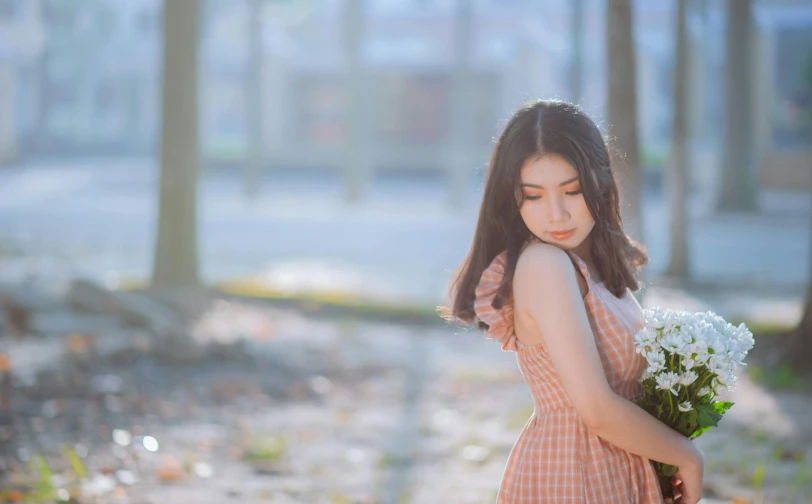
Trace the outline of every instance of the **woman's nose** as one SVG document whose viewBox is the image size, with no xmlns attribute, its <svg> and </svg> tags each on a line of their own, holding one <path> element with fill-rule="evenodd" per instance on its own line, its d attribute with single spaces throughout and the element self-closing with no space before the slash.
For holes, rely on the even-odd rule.
<svg viewBox="0 0 812 504">
<path fill-rule="evenodd" d="M 549 218 L 551 222 L 559 222 L 567 219 L 567 212 L 565 208 L 560 203 L 556 202 L 551 202 L 549 210 Z"/>
</svg>

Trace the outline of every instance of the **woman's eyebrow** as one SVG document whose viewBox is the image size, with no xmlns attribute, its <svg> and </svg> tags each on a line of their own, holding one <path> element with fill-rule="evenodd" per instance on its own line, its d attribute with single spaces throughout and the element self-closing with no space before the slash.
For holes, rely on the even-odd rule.
<svg viewBox="0 0 812 504">
<path fill-rule="evenodd" d="M 570 179 L 559 184 L 560 188 L 568 184 L 578 180 L 580 178 L 577 176 L 575 177 Z M 540 185 L 533 184 L 527 183 L 522 183 L 521 186 L 523 187 L 527 186 L 528 187 L 532 187 L 542 189 L 544 189 L 544 187 Z"/>
</svg>

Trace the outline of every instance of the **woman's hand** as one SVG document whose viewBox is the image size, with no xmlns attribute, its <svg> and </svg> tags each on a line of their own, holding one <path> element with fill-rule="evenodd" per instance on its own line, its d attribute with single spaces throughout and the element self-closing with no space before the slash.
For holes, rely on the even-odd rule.
<svg viewBox="0 0 812 504">
<path fill-rule="evenodd" d="M 666 498 L 666 502 L 678 504 L 695 504 L 701 499 L 704 467 L 704 455 L 700 449 L 696 448 L 697 457 L 691 462 L 680 466 L 675 474 L 672 478 L 672 483 L 674 487 L 674 500 Z"/>
<path fill-rule="evenodd" d="M 673 489 L 673 497 L 665 497 L 664 501 L 668 504 L 673 504 L 674 502 L 679 500 L 682 494 L 681 487 L 679 478 L 675 475 L 671 478 L 671 482 Z"/>
</svg>

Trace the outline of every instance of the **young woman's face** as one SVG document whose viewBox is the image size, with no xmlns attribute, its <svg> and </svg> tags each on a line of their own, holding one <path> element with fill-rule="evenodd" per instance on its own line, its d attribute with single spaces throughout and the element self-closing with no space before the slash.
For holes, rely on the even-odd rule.
<svg viewBox="0 0 812 504">
<path fill-rule="evenodd" d="M 543 241 L 569 250 L 578 246 L 587 238 L 594 226 L 595 222 L 586 204 L 576 169 L 562 157 L 555 154 L 550 154 L 535 158 L 531 158 L 523 164 L 520 174 L 522 191 L 524 200 L 520 208 L 520 214 L 525 224 L 534 235 Z"/>
</svg>

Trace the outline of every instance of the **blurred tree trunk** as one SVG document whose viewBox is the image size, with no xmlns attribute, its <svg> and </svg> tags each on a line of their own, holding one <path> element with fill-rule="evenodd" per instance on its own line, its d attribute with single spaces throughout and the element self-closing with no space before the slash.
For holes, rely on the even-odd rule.
<svg viewBox="0 0 812 504">
<path fill-rule="evenodd" d="M 582 75 L 583 61 L 584 15 L 584 0 L 572 0 L 571 26 L 572 48 L 572 56 L 570 72 L 570 83 L 572 102 L 579 104 L 582 98 Z"/>
<path fill-rule="evenodd" d="M 348 182 L 347 197 L 348 202 L 357 202 L 362 199 L 370 173 L 368 148 L 370 143 L 369 112 L 369 101 L 377 98 L 370 88 L 363 56 L 363 42 L 365 38 L 365 25 L 364 21 L 366 0 L 345 0 L 343 18 L 344 55 L 346 63 L 345 84 L 347 92 L 345 119 L 348 135 L 344 145 L 343 161 Z"/>
<path fill-rule="evenodd" d="M 687 239 L 687 200 L 689 189 L 688 153 L 687 149 L 688 125 L 687 116 L 690 105 L 688 97 L 691 81 L 689 72 L 686 24 L 686 3 L 690 0 L 677 0 L 677 15 L 675 63 L 673 82 L 674 93 L 673 98 L 673 113 L 671 155 L 666 167 L 666 185 L 670 215 L 670 250 L 669 261 L 666 271 L 667 275 L 685 278 L 690 277 L 689 253 Z"/>
<path fill-rule="evenodd" d="M 16 89 L 18 85 L 17 74 L 11 66 L 0 63 L 0 167 L 5 163 L 12 163 L 17 159 L 19 146 L 18 148 L 17 130 L 14 121 L 15 115 L 15 106 L 17 102 L 15 96 L 17 93 Z"/>
<path fill-rule="evenodd" d="M 718 210 L 727 211 L 747 211 L 755 209 L 756 186 L 755 163 L 754 157 L 752 81 L 752 29 L 751 0 L 727 0 L 726 10 L 727 24 L 726 31 L 724 141 L 722 177 L 720 182 Z"/>
<path fill-rule="evenodd" d="M 636 72 L 631 0 L 608 0 L 607 8 L 608 92 L 608 104 L 609 136 L 614 139 L 618 154 L 615 158 L 615 162 L 626 160 L 617 165 L 622 191 L 621 197 L 624 228 L 635 240 L 643 242 L 640 213 L 642 190 L 642 177 L 639 156 L 638 135 L 637 131 Z"/>
<path fill-rule="evenodd" d="M 810 247 L 809 251 L 810 267 L 810 276 L 808 280 L 808 286 L 805 305 L 800 322 L 793 332 L 793 341 L 788 347 L 788 355 L 792 364 L 801 369 L 812 371 L 812 215 L 810 218 Z M 807 57 L 805 72 L 805 89 L 807 97 L 812 97 L 812 54 Z M 807 124 L 812 124 L 812 107 L 807 107 L 805 120 Z"/>
<path fill-rule="evenodd" d="M 459 1 L 456 10 L 455 35 L 455 54 L 452 81 L 451 136 L 452 140 L 450 144 L 451 154 L 449 162 L 450 176 L 450 202 L 453 207 L 458 208 L 464 204 L 465 195 L 471 172 L 471 159 L 470 152 L 474 145 L 474 123 L 470 112 L 472 108 L 472 95 L 471 46 L 473 6 L 471 1 Z"/>
<path fill-rule="evenodd" d="M 806 301 L 800 322 L 793 332 L 792 342 L 788 346 L 787 354 L 791 363 L 797 368 L 812 371 L 812 217 L 810 217 L 810 237 L 809 266 L 810 276 L 806 296 Z"/>
<path fill-rule="evenodd" d="M 198 170 L 198 40 L 200 9 L 200 0 L 164 0 L 164 58 L 163 71 L 160 191 L 158 231 L 152 281 L 154 286 L 167 287 L 189 287 L 198 285 L 198 267 L 196 198 Z"/>
<path fill-rule="evenodd" d="M 39 0 L 38 8 L 43 30 L 43 40 L 41 50 L 36 62 L 36 88 L 37 104 L 35 122 L 36 125 L 35 130 L 34 143 L 40 151 L 44 151 L 47 145 L 49 132 L 48 121 L 50 108 L 49 91 L 49 76 L 48 71 L 50 55 L 50 44 L 49 40 L 50 34 L 49 24 L 51 5 L 50 0 Z"/>
<path fill-rule="evenodd" d="M 264 64 L 264 55 L 262 35 L 263 0 L 249 0 L 248 17 L 248 36 L 249 54 L 246 67 L 244 100 L 246 100 L 245 108 L 248 138 L 248 155 L 245 161 L 245 168 L 243 192 L 246 197 L 251 198 L 258 196 L 260 188 L 260 181 L 263 165 L 263 144 L 262 115 L 264 110 L 263 95 L 263 84 L 262 80 Z"/>
</svg>

